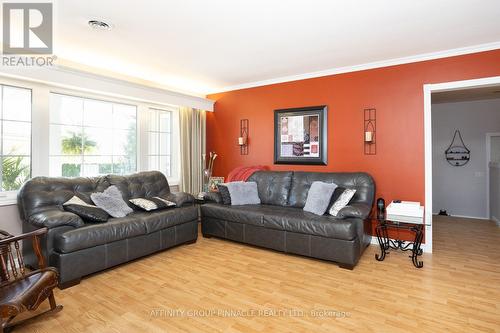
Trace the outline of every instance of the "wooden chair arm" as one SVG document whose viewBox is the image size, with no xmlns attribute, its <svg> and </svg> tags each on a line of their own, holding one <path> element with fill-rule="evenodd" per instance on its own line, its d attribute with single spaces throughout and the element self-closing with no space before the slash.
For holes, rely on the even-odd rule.
<svg viewBox="0 0 500 333">
<path fill-rule="evenodd" d="M 0 231 L 0 234 L 7 237 L 0 240 L 0 246 L 6 244 L 7 244 L 24 239 L 33 237 L 34 236 L 39 236 L 45 234 L 49 230 L 45 227 L 38 229 L 31 232 L 15 236 L 13 236 L 3 231 Z"/>
<path fill-rule="evenodd" d="M 46 262 L 41 249 L 40 242 L 40 237 L 47 233 L 48 229 L 45 227 L 33 231 L 28 233 L 22 234 L 17 236 L 13 236 L 9 234 L 4 231 L 0 231 L 0 235 L 6 237 L 0 240 L 0 248 L 9 246 L 9 244 L 20 241 L 20 240 L 32 238 L 34 252 L 38 260 L 39 268 L 42 269 L 46 267 Z"/>
</svg>

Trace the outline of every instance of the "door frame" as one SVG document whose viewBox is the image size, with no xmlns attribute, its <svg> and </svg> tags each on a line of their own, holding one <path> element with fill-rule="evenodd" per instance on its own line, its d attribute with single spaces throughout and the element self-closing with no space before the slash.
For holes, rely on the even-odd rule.
<svg viewBox="0 0 500 333">
<path fill-rule="evenodd" d="M 486 133 L 486 182 L 487 186 L 486 205 L 486 214 L 487 218 L 491 220 L 490 207 L 490 170 L 489 165 L 491 158 L 491 138 L 494 137 L 500 137 L 500 132 L 494 132 L 490 133 Z"/>
<path fill-rule="evenodd" d="M 432 106 L 431 97 L 432 93 L 457 90 L 461 90 L 465 88 L 476 88 L 496 85 L 500 85 L 500 76 L 493 77 L 490 77 L 477 79 L 457 81 L 423 85 L 424 99 L 424 144 L 425 166 L 425 220 L 426 224 L 425 237 L 425 246 L 426 252 L 432 253 L 433 246 L 432 241 L 433 237 L 432 232 L 432 201 L 433 197 L 432 188 L 433 183 L 432 174 L 432 168 L 433 164 L 432 157 Z"/>
</svg>

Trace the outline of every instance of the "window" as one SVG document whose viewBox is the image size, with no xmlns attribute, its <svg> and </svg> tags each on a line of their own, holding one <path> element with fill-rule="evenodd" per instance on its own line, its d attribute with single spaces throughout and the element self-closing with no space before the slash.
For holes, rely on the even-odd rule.
<svg viewBox="0 0 500 333">
<path fill-rule="evenodd" d="M 168 178 L 172 176 L 172 122 L 173 116 L 171 111 L 155 109 L 149 109 L 148 130 L 148 166 L 150 170 L 158 170 L 165 174 Z"/>
<path fill-rule="evenodd" d="M 49 172 L 50 176 L 76 177 L 81 176 L 95 176 L 109 174 L 128 174 L 136 171 L 137 149 L 137 132 L 136 128 L 137 110 L 136 106 L 52 93 L 50 97 L 50 117 Z"/>
<path fill-rule="evenodd" d="M 0 157 L 1 161 L 0 168 L 0 187 L 1 191 L 15 191 L 19 189 L 26 180 L 30 178 L 31 172 L 31 90 L 27 89 L 4 85 L 0 85 Z"/>
</svg>

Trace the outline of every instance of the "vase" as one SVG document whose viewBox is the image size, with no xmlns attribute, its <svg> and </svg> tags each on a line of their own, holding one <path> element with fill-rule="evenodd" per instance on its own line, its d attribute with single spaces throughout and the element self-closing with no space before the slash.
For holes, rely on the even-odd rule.
<svg viewBox="0 0 500 333">
<path fill-rule="evenodd" d="M 212 173 L 210 169 L 204 169 L 203 172 L 203 192 L 209 192 L 209 181 Z"/>
</svg>

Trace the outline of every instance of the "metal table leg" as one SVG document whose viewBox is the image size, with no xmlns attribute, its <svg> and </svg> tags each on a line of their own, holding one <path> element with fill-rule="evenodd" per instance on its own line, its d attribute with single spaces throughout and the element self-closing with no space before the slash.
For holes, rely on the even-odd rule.
<svg viewBox="0 0 500 333">
<path fill-rule="evenodd" d="M 418 268 L 422 268 L 423 266 L 423 261 L 418 261 L 418 256 L 421 256 L 423 253 L 423 249 L 422 251 L 421 246 L 423 238 L 423 230 L 422 226 L 416 226 L 411 229 L 415 232 L 415 238 L 412 249 L 412 255 L 410 256 L 415 267 Z"/>
<path fill-rule="evenodd" d="M 387 236 L 387 228 L 385 224 L 386 223 L 381 223 L 377 225 L 376 230 L 376 234 L 378 242 L 380 247 L 381 252 L 380 256 L 377 252 L 375 255 L 376 260 L 381 261 L 385 259 L 388 248 L 389 248 L 389 240 Z"/>
</svg>

